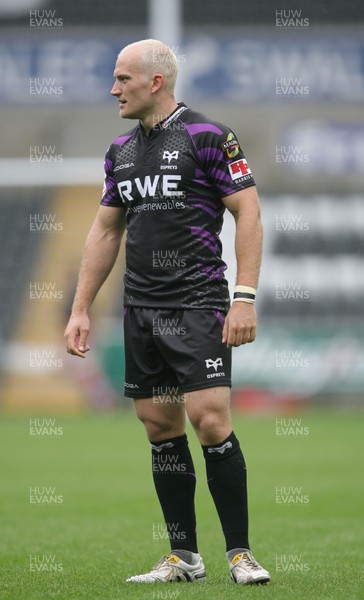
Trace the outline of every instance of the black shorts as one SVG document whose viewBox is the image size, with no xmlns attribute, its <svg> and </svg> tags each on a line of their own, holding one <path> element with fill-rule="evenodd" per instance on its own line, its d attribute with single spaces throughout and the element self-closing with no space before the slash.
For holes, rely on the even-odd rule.
<svg viewBox="0 0 364 600">
<path fill-rule="evenodd" d="M 157 309 L 153 308 L 126 307 L 124 318 L 125 354 L 125 396 L 133 398 L 146 398 L 160 396 L 164 393 L 168 395 L 175 394 L 177 389 L 181 392 L 185 392 L 217 386 L 231 386 L 231 352 L 222 341 L 222 329 L 225 316 L 218 311 L 210 310 Z"/>
</svg>

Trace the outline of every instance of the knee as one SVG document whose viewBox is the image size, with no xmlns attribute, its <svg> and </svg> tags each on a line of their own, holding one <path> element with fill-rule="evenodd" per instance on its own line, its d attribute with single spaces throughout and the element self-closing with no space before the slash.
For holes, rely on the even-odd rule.
<svg viewBox="0 0 364 600">
<path fill-rule="evenodd" d="M 136 413 L 138 418 L 143 424 L 145 428 L 149 441 L 160 441 L 181 435 L 184 433 L 184 421 L 180 419 L 171 419 L 167 416 L 154 411 L 144 410 L 138 407 L 136 402 Z"/>
<path fill-rule="evenodd" d="M 190 421 L 195 430 L 201 444 L 206 445 L 221 443 L 220 442 L 230 435 L 231 431 L 231 423 L 229 417 L 219 411 L 211 411 L 198 411 L 189 416 Z"/>
<path fill-rule="evenodd" d="M 139 417 L 144 426 L 149 440 L 152 441 L 159 441 L 173 437 L 174 437 L 173 428 L 171 424 L 167 422 L 163 422 L 154 420 L 149 418 Z"/>
</svg>

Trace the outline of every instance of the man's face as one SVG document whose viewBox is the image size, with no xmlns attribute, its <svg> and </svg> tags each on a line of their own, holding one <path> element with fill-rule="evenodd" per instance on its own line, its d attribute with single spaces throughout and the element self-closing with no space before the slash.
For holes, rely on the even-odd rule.
<svg viewBox="0 0 364 600">
<path fill-rule="evenodd" d="M 137 119 L 143 119 L 153 108 L 153 96 L 151 92 L 152 78 L 146 74 L 141 63 L 140 54 L 136 48 L 123 51 L 122 52 L 116 62 L 114 73 L 115 82 L 110 93 L 119 100 L 119 115 L 124 118 Z"/>
</svg>

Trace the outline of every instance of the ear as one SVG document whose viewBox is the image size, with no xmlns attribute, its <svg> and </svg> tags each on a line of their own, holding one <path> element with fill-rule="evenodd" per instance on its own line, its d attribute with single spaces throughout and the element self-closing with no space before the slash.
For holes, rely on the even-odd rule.
<svg viewBox="0 0 364 600">
<path fill-rule="evenodd" d="M 159 73 L 155 73 L 157 74 L 153 74 L 152 82 L 151 87 L 151 92 L 154 93 L 158 91 L 158 90 L 162 88 L 164 82 L 164 78 L 163 74 Z"/>
</svg>

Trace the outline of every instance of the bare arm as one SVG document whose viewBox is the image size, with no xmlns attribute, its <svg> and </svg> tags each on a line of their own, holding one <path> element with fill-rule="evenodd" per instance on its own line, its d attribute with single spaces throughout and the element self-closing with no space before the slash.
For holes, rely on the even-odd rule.
<svg viewBox="0 0 364 600">
<path fill-rule="evenodd" d="M 235 248 L 237 264 L 237 275 L 236 284 L 249 286 L 257 288 L 258 284 L 262 253 L 262 244 L 263 236 L 258 197 L 256 187 L 253 186 L 223 198 L 223 202 L 234 217 L 236 225 Z M 231 307 L 226 317 L 223 332 L 223 343 L 227 343 L 228 347 L 237 346 L 254 341 L 256 337 L 256 314 L 254 305 L 243 302 L 234 302 Z"/>
<path fill-rule="evenodd" d="M 78 282 L 70 319 L 65 332 L 67 351 L 72 354 L 83 357 L 88 350 L 87 339 L 90 326 L 88 312 L 99 290 L 111 271 L 116 261 L 125 227 L 125 214 L 123 209 L 111 207 L 100 206 L 94 222 L 88 234 L 85 245 Z"/>
</svg>

